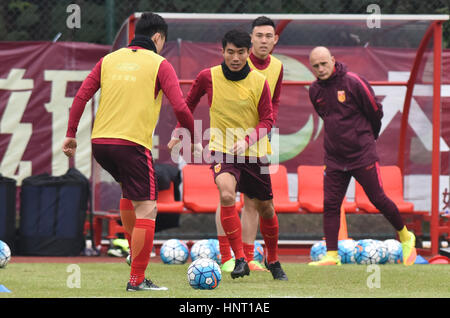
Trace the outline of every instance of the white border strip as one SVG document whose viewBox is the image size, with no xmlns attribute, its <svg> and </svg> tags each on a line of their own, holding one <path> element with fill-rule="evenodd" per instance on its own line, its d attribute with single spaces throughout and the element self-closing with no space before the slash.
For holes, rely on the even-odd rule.
<svg viewBox="0 0 450 318">
<path fill-rule="evenodd" d="M 210 20 L 252 20 L 262 15 L 265 15 L 275 20 L 328 20 L 351 21 L 349 20 L 358 21 L 365 21 L 368 19 L 373 19 L 373 14 L 271 14 L 267 13 L 261 14 L 221 14 L 199 13 L 169 13 L 163 12 L 158 14 L 167 19 L 187 19 Z M 386 20 L 395 21 L 445 21 L 450 19 L 450 15 L 440 14 L 420 14 L 416 15 L 410 14 L 382 14 L 378 15 L 381 20 L 388 21 Z M 138 18 L 141 16 L 142 12 L 135 12 L 133 17 Z"/>
</svg>

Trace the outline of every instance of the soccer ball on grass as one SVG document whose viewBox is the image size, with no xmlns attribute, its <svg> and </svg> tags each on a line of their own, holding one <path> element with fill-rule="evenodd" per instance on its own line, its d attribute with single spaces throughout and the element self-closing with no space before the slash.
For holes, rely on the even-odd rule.
<svg viewBox="0 0 450 318">
<path fill-rule="evenodd" d="M 205 239 L 195 242 L 191 248 L 190 254 L 192 261 L 194 261 L 200 258 L 208 258 L 213 260 L 218 258 L 217 253 L 221 254 L 220 253 L 216 248 L 215 246 L 211 244 L 210 240 L 206 239 Z"/>
<path fill-rule="evenodd" d="M 253 259 L 261 263 L 264 261 L 264 249 L 261 244 L 257 241 L 254 241 L 254 255 Z"/>
<path fill-rule="evenodd" d="M 221 280 L 222 276 L 220 268 L 216 261 L 208 258 L 199 258 L 190 264 L 187 273 L 187 278 L 190 285 L 192 287 L 195 289 L 215 289 L 219 284 Z"/>
<path fill-rule="evenodd" d="M 183 242 L 177 239 L 169 239 L 162 244 L 160 251 L 160 256 L 162 261 L 166 264 L 184 264 L 189 256 L 189 251 L 187 245 Z"/>
<path fill-rule="evenodd" d="M 313 261 L 317 261 L 321 260 L 324 255 L 325 257 L 326 251 L 327 253 L 326 242 L 323 240 L 313 244 L 310 251 L 310 256 L 312 260 Z"/>
<path fill-rule="evenodd" d="M 388 239 L 384 241 L 384 243 L 387 249 L 388 259 L 387 263 L 398 264 L 403 263 L 403 259 L 402 246 L 400 242 L 394 239 Z"/>
<path fill-rule="evenodd" d="M 11 256 L 11 252 L 9 246 L 4 242 L 0 240 L 0 268 L 4 268 L 9 263 Z"/>
<path fill-rule="evenodd" d="M 219 264 L 221 264 L 221 256 L 219 243 L 218 239 L 209 239 L 210 249 L 211 247 L 211 253 L 212 259 L 216 261 Z"/>
<path fill-rule="evenodd" d="M 380 256 L 379 264 L 385 264 L 387 263 L 389 258 L 389 254 L 387 246 L 384 241 L 376 240 L 375 241 L 378 247 L 378 249 Z"/>
<path fill-rule="evenodd" d="M 340 259 L 342 264 L 354 264 L 355 262 L 355 257 L 354 253 L 355 251 L 356 241 L 355 241 L 351 239 L 348 239 L 344 240 L 339 240 L 338 243 L 338 255 Z"/>
<path fill-rule="evenodd" d="M 370 264 L 377 264 L 381 261 L 381 257 L 377 242 L 371 239 L 364 239 L 358 241 L 355 247 L 355 259 L 356 263 L 361 264 L 369 265 Z"/>
</svg>

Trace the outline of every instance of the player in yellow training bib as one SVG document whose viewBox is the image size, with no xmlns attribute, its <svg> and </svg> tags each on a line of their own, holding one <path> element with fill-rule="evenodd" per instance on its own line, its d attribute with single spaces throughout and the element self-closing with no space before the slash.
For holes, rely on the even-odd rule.
<svg viewBox="0 0 450 318">
<path fill-rule="evenodd" d="M 287 280 L 287 276 L 281 267 L 278 257 L 278 219 L 273 206 L 273 198 L 270 175 L 267 168 L 268 164 L 266 156 L 270 151 L 268 136 L 273 123 L 273 115 L 270 88 L 265 76 L 257 71 L 251 69 L 247 61 L 250 52 L 251 38 L 245 31 L 232 30 L 226 33 L 222 41 L 222 51 L 224 60 L 222 64 L 204 70 L 199 73 L 186 98 L 187 106 L 193 111 L 203 95 L 207 94 L 210 107 L 210 138 L 209 145 L 212 161 L 211 167 L 220 195 L 220 211 L 215 218 L 219 218 L 227 239 L 235 255 L 236 260 L 231 274 L 232 278 L 242 277 L 250 273 L 242 242 L 242 226 L 235 204 L 237 190 L 243 193 L 247 203 L 251 202 L 256 208 L 260 217 L 260 227 L 267 251 L 266 263 L 275 280 Z M 170 149 L 178 142 L 173 139 L 169 144 Z M 222 255 L 222 262 L 227 262 L 226 255 Z"/>
</svg>

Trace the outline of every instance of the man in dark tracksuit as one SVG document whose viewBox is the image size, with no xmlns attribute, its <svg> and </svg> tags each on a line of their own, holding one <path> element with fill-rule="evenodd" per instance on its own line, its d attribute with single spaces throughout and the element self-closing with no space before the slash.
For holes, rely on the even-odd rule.
<svg viewBox="0 0 450 318">
<path fill-rule="evenodd" d="M 319 261 L 310 263 L 310 265 L 340 265 L 338 254 L 338 235 L 340 224 L 340 208 L 352 176 L 360 183 L 372 203 L 381 212 L 397 231 L 403 248 L 404 264 L 409 265 L 413 264 L 416 258 L 415 237 L 413 233 L 408 231 L 395 204 L 386 196 L 382 187 L 379 171 L 379 160 L 376 149 L 376 143 L 381 127 L 381 119 L 383 115 L 382 106 L 377 100 L 371 87 L 367 81 L 356 74 L 348 71 L 345 65 L 336 61 L 327 48 L 323 47 L 317 47 L 310 52 L 310 63 L 317 79 L 311 86 L 309 90 L 310 99 L 317 113 L 324 120 L 324 138 L 325 160 L 326 169 L 324 175 L 324 230 L 327 248 L 327 255 Z"/>
</svg>

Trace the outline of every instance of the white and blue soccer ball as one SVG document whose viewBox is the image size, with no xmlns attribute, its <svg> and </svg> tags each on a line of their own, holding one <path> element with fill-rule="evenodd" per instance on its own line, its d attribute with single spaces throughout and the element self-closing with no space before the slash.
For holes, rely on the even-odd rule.
<svg viewBox="0 0 450 318">
<path fill-rule="evenodd" d="M 313 262 L 314 261 L 318 261 L 322 259 L 322 257 L 326 255 L 327 250 L 326 246 L 326 242 L 323 240 L 313 244 L 310 251 L 310 256 Z"/>
<path fill-rule="evenodd" d="M 192 261 L 194 261 L 200 258 L 206 258 L 213 259 L 217 258 L 216 254 L 216 250 L 214 246 L 213 247 L 208 239 L 204 239 L 196 242 L 192 245 L 191 249 L 190 254 Z"/>
<path fill-rule="evenodd" d="M 355 251 L 356 241 L 352 239 L 348 239 L 344 240 L 339 240 L 338 243 L 338 255 L 340 259 L 342 264 L 353 264 L 356 262 L 355 259 Z"/>
<path fill-rule="evenodd" d="M 219 264 L 221 264 L 221 256 L 219 243 L 218 239 L 210 239 L 208 240 L 211 248 L 212 253 L 212 259 L 216 261 Z"/>
<path fill-rule="evenodd" d="M 374 240 L 378 247 L 378 249 L 380 257 L 379 264 L 384 264 L 388 262 L 389 255 L 387 246 L 386 245 L 383 241 L 378 240 Z"/>
<path fill-rule="evenodd" d="M 222 274 L 219 266 L 216 261 L 208 258 L 199 258 L 190 264 L 187 273 L 187 278 L 190 286 L 195 289 L 213 289 L 217 288 L 222 278 Z"/>
<path fill-rule="evenodd" d="M 9 262 L 11 258 L 11 252 L 9 246 L 4 242 L 0 240 L 0 268 L 4 268 Z"/>
<path fill-rule="evenodd" d="M 364 239 L 358 241 L 355 247 L 355 260 L 357 264 L 362 264 L 366 265 L 373 264 L 377 264 L 381 261 L 381 256 L 379 250 L 378 245 L 375 240 L 369 239 Z"/>
<path fill-rule="evenodd" d="M 260 263 L 262 263 L 264 259 L 264 250 L 262 246 L 258 241 L 254 241 L 254 255 L 253 259 L 259 262 Z"/>
<path fill-rule="evenodd" d="M 388 263 L 397 264 L 402 263 L 403 261 L 403 256 L 402 247 L 401 243 L 397 240 L 393 239 L 388 239 L 384 241 L 384 245 L 386 246 L 388 255 Z"/>
<path fill-rule="evenodd" d="M 185 243 L 178 239 L 169 239 L 162 244 L 160 251 L 160 256 L 163 263 L 168 264 L 184 264 L 189 256 L 189 249 Z"/>
</svg>

